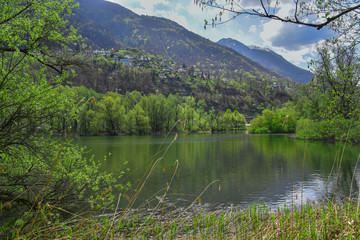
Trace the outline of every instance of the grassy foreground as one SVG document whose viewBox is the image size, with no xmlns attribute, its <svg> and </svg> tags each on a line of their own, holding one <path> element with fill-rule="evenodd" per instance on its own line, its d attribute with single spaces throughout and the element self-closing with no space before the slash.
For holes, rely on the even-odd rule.
<svg viewBox="0 0 360 240">
<path fill-rule="evenodd" d="M 271 211 L 263 206 L 249 206 L 247 210 L 238 210 L 234 209 L 206 212 L 198 206 L 194 207 L 156 210 L 151 209 L 131 211 L 120 211 L 115 214 L 87 217 L 74 216 L 74 218 L 63 222 L 40 224 L 25 232 L 27 233 L 14 231 L 8 238 L 21 239 L 351 239 L 360 238 L 359 203 L 345 202 L 341 204 L 337 203 L 307 205 L 300 208 L 286 209 Z"/>
</svg>

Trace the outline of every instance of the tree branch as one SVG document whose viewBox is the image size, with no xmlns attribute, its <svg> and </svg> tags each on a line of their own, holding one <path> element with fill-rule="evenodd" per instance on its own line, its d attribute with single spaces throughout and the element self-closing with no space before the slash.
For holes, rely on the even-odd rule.
<svg viewBox="0 0 360 240">
<path fill-rule="evenodd" d="M 19 16 L 20 15 L 32 6 L 32 3 L 30 3 L 21 10 L 15 14 L 6 19 L 2 21 L 0 21 L 0 25 L 4 24 Z"/>
<path fill-rule="evenodd" d="M 225 6 L 221 6 L 216 3 L 216 6 L 212 1 L 212 4 L 208 2 L 204 2 L 200 1 L 201 4 L 209 7 L 216 8 L 237 14 L 224 22 L 227 22 L 241 15 L 245 15 L 256 16 L 281 21 L 287 23 L 292 23 L 316 28 L 319 30 L 326 26 L 332 22 L 353 11 L 360 9 L 360 4 L 347 8 L 343 10 L 338 14 L 328 18 L 324 22 L 320 23 L 311 23 L 305 22 L 299 19 L 297 15 L 299 8 L 299 1 L 295 0 L 296 7 L 294 17 L 293 19 L 289 18 L 284 18 L 279 16 L 275 14 L 269 14 L 262 0 L 259 1 L 264 12 L 260 12 L 253 8 L 252 11 L 241 10 L 235 10 L 232 8 L 226 8 Z M 215 23 L 215 25 L 223 24 L 223 22 Z M 209 23 L 204 25 L 210 25 Z"/>
</svg>

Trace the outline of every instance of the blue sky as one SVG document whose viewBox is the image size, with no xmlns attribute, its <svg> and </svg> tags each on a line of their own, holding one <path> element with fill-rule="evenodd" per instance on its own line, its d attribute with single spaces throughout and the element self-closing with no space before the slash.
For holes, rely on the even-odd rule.
<svg viewBox="0 0 360 240">
<path fill-rule="evenodd" d="M 307 68 L 307 63 L 317 55 L 315 49 L 316 43 L 331 35 L 330 30 L 326 29 L 318 30 L 311 28 L 252 16 L 240 16 L 230 22 L 214 27 L 208 27 L 204 30 L 204 19 L 210 20 L 220 11 L 213 8 L 202 8 L 194 4 L 194 0 L 108 0 L 119 4 L 129 9 L 138 14 L 162 17 L 173 20 L 187 29 L 215 42 L 223 38 L 232 38 L 241 42 L 247 45 L 254 45 L 271 49 L 299 67 Z M 284 2 L 280 6 L 278 14 L 286 16 L 290 14 L 293 8 L 292 1 Z M 242 1 L 250 6 L 258 1 L 254 0 L 244 0 Z M 224 14 L 223 19 L 232 16 L 228 14 Z"/>
</svg>

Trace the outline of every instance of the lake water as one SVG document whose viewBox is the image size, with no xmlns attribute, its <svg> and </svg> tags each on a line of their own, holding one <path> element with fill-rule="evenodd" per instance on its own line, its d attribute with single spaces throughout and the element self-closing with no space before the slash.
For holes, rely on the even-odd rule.
<svg viewBox="0 0 360 240">
<path fill-rule="evenodd" d="M 201 203 L 213 206 L 237 206 L 244 207 L 255 202 L 264 203 L 272 209 L 285 205 L 300 204 L 315 201 L 320 201 L 335 197 L 339 199 L 350 196 L 357 198 L 360 184 L 360 168 L 355 169 L 360 151 L 360 146 L 298 140 L 291 138 L 286 135 L 250 135 L 243 133 L 234 134 L 201 134 L 179 135 L 173 143 L 175 135 L 165 136 L 128 136 L 106 137 L 79 137 L 75 139 L 75 143 L 84 146 L 94 154 L 96 159 L 102 163 L 105 170 L 114 173 L 125 169 L 123 163 L 127 160 L 130 171 L 126 174 L 127 180 L 131 180 L 135 186 L 139 183 L 144 175 L 153 165 L 155 168 L 136 201 L 135 206 L 149 202 L 153 205 L 164 195 L 167 184 L 171 178 L 171 189 L 167 195 L 168 201 L 179 205 L 188 205 L 193 201 L 206 189 L 201 196 Z M 178 167 L 172 180 L 174 170 L 178 162 Z M 106 154 L 106 161 L 102 160 Z"/>
</svg>

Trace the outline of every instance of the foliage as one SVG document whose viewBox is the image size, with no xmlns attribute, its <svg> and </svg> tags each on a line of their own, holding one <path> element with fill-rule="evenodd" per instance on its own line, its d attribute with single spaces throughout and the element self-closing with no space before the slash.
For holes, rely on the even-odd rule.
<svg viewBox="0 0 360 240">
<path fill-rule="evenodd" d="M 73 73 L 67 68 L 77 62 L 68 47 L 74 47 L 80 40 L 74 27 L 70 25 L 68 20 L 77 4 L 72 0 L 53 1 L 49 0 L 20 0 L 18 1 L 1 1 L 0 16 L 0 168 L 0 196 L 1 206 L 5 205 L 12 209 L 21 206 L 25 207 L 29 218 L 23 219 L 25 224 L 32 220 L 37 221 L 36 217 L 31 220 L 31 216 L 38 216 L 39 211 L 44 208 L 55 206 L 59 209 L 66 209 L 73 208 L 75 203 L 82 203 L 88 207 L 92 206 L 96 207 L 100 204 L 107 204 L 113 199 L 111 191 L 100 193 L 102 187 L 108 187 L 116 180 L 110 175 L 99 173 L 99 166 L 91 159 L 85 159 L 81 155 L 84 151 L 67 143 L 67 135 L 77 116 L 77 111 L 81 110 L 82 106 L 77 105 L 75 93 L 60 85 Z M 53 138 L 54 131 L 62 135 L 62 139 Z"/>
<path fill-rule="evenodd" d="M 318 121 L 314 121 L 307 119 L 301 119 L 297 122 L 296 133 L 296 137 L 303 139 L 319 140 L 336 141 L 346 141 L 354 143 L 359 143 L 360 129 L 359 121 L 354 119 L 348 119 L 339 118 L 335 119 Z"/>
<path fill-rule="evenodd" d="M 150 121 L 149 117 L 145 114 L 145 112 L 140 105 L 141 104 L 137 104 L 134 108 L 130 110 L 129 114 L 127 116 L 127 128 L 126 133 L 132 134 L 136 134 L 140 135 L 149 133 L 151 129 Z"/>
<path fill-rule="evenodd" d="M 145 112 L 149 119 L 149 122 L 152 132 L 156 133 L 162 131 L 165 127 L 167 120 L 166 98 L 162 95 L 161 94 L 157 95 L 152 94 L 146 97 L 143 97 L 140 103 L 145 111 Z"/>
<path fill-rule="evenodd" d="M 98 117 L 103 120 L 102 122 L 106 131 L 109 135 L 114 135 L 118 134 L 121 130 L 122 125 L 124 124 L 124 120 L 125 108 L 122 104 L 123 98 L 122 96 L 114 93 L 109 92 L 105 95 L 103 99 L 98 103 L 99 115 Z"/>
<path fill-rule="evenodd" d="M 358 88 L 360 64 L 354 45 L 346 45 L 335 44 L 331 41 L 326 41 L 324 44 L 318 47 L 319 59 L 312 64 L 316 72 L 316 77 L 313 82 L 307 85 L 304 92 L 305 98 L 302 106 L 304 110 L 302 115 L 303 119 L 299 120 L 296 131 L 296 136 L 305 139 L 323 139 L 331 141 L 344 141 L 359 142 L 359 135 L 358 124 L 359 118 L 359 86 Z"/>
<path fill-rule="evenodd" d="M 224 114 L 220 114 L 218 117 L 217 122 L 219 126 L 218 127 L 219 130 L 241 130 L 245 129 L 246 121 L 245 117 L 236 110 L 233 113 L 229 108 Z"/>
<path fill-rule="evenodd" d="M 320 118 L 325 119 L 323 118 L 329 119 L 339 117 L 346 118 L 346 119 L 354 117 L 357 113 L 359 108 L 359 102 L 358 102 L 360 94 L 358 85 L 360 74 L 360 63 L 359 59 L 356 55 L 355 46 L 346 46 L 337 44 L 335 45 L 331 42 L 326 42 L 326 43 L 318 47 L 319 56 L 319 60 L 313 62 L 313 65 L 316 71 L 316 75 L 314 91 L 321 96 L 323 102 L 324 108 L 318 110 L 324 110 L 319 112 Z"/>
<path fill-rule="evenodd" d="M 61 139 L 57 140 L 43 139 L 36 138 L 38 145 L 42 147 L 42 157 L 39 157 L 27 151 L 22 147 L 18 149 L 16 156 L 4 155 L 2 161 L 5 167 L 2 171 L 0 181 L 0 186 L 9 186 L 1 190 L 1 200 L 6 203 L 20 203 L 26 205 L 28 209 L 42 207 L 43 204 L 53 206 L 61 207 L 65 209 L 72 209 L 89 204 L 93 207 L 98 207 L 103 204 L 107 205 L 112 204 L 113 197 L 111 192 L 116 183 L 115 179 L 110 175 L 99 172 L 99 165 L 95 163 L 93 158 L 87 159 L 82 156 L 84 151 L 74 146 L 64 146 Z M 97 194 L 102 190 L 103 194 Z M 110 191 L 103 191 L 108 188 Z M 119 173 L 120 178 L 123 173 Z"/>
<path fill-rule="evenodd" d="M 219 111 L 217 116 L 214 108 L 209 108 L 205 100 L 196 101 L 194 97 L 182 97 L 178 94 L 174 95 L 170 94 L 167 98 L 161 94 L 142 95 L 136 91 L 128 92 L 125 95 L 109 92 L 105 95 L 96 95 L 99 97 L 97 101 L 84 104 L 84 100 L 78 103 L 79 109 L 79 113 L 73 117 L 69 117 L 66 122 L 68 127 L 71 126 L 71 133 L 82 135 L 110 135 L 133 134 L 140 135 L 154 133 L 181 132 L 214 131 L 228 131 L 245 129 L 246 122 L 245 117 L 236 110 L 232 112 L 229 108 L 225 113 Z M 86 99 L 89 95 L 94 93 L 94 91 L 83 87 L 66 87 L 63 91 L 67 91 L 70 98 L 69 102 L 75 102 L 81 99 Z M 52 119 L 51 129 L 56 132 L 62 132 L 61 126 L 64 120 L 62 114 L 57 117 Z"/>
<path fill-rule="evenodd" d="M 261 115 L 253 119 L 250 123 L 249 132 L 252 133 L 261 133 L 259 134 L 268 133 L 292 133 L 295 131 L 296 121 L 296 113 L 293 107 L 289 103 L 288 105 L 280 109 L 271 110 L 267 109 L 264 110 Z"/>
<path fill-rule="evenodd" d="M 44 128 L 46 123 L 57 111 L 61 111 L 67 107 L 67 96 L 63 94 L 58 94 L 54 86 L 58 84 L 68 76 L 68 72 L 63 72 L 59 75 L 46 76 L 46 64 L 57 70 L 57 65 L 51 65 L 51 60 L 47 54 L 49 50 L 48 45 L 52 43 L 64 44 L 76 39 L 74 28 L 69 27 L 64 17 L 70 15 L 73 7 L 73 1 L 65 0 L 58 3 L 51 1 L 20 1 L 2 2 L 2 7 L 0 11 L 0 54 L 1 62 L 0 89 L 1 93 L 0 110 L 0 154 L 15 152 L 18 146 L 24 146 L 35 151 L 36 145 L 31 137 L 36 128 Z"/>
</svg>

